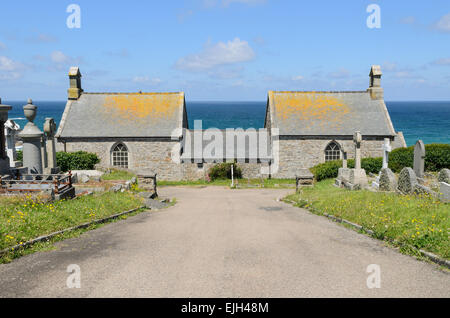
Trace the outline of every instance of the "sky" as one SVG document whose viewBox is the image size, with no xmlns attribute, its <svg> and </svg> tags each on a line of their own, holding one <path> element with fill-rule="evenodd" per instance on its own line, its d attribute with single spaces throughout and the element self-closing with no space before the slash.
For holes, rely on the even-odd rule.
<svg viewBox="0 0 450 318">
<path fill-rule="evenodd" d="M 49 0 L 31 1 L 2 1 L 0 13 L 0 97 L 4 100 L 66 100 L 69 82 L 68 73 L 70 66 L 79 66 L 82 74 L 82 87 L 87 92 L 161 92 L 184 91 L 188 101 L 266 101 L 268 90 L 364 90 L 368 88 L 370 65 L 381 65 L 383 73 L 382 82 L 386 100 L 450 100 L 450 1 L 362 0 L 343 1 L 329 0 L 169 0 L 165 1 Z M 74 18 L 73 3 L 80 8 L 79 18 Z M 378 5 L 379 10 L 368 10 L 372 4 Z"/>
</svg>

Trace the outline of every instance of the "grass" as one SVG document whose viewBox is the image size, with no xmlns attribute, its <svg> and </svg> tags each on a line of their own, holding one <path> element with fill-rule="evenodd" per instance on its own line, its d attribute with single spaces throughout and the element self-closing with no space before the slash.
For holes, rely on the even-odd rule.
<svg viewBox="0 0 450 318">
<path fill-rule="evenodd" d="M 399 246 L 401 251 L 410 254 L 416 254 L 413 247 L 431 252 L 447 260 L 450 258 L 450 242 L 449 238 L 450 222 L 450 204 L 445 204 L 430 196 L 405 196 L 389 193 L 365 191 L 349 191 L 332 186 L 333 180 L 328 179 L 317 183 L 314 188 L 303 188 L 299 194 L 289 195 L 286 199 L 295 202 L 297 206 L 306 208 L 317 214 L 326 213 L 358 224 L 374 232 L 375 237 L 388 240 Z"/>
<path fill-rule="evenodd" d="M 6 197 L 0 198 L 0 250 L 8 248 L 35 238 L 44 235 L 92 221 L 100 219 L 122 212 L 142 206 L 142 201 L 131 193 L 127 192 L 121 193 L 105 192 L 107 193 L 97 194 L 81 197 L 75 200 L 46 203 L 37 197 L 26 196 L 14 197 Z M 0 259 L 0 262 L 10 260 L 21 253 L 13 252 Z M 62 239 L 68 235 L 61 235 Z"/>
<path fill-rule="evenodd" d="M 254 187 L 275 188 L 295 188 L 295 180 L 289 179 L 249 179 L 238 179 L 237 182 L 240 188 Z M 220 179 L 209 182 L 205 180 L 187 181 L 158 181 L 158 186 L 231 186 L 231 179 Z"/>
<path fill-rule="evenodd" d="M 134 177 L 136 177 L 136 175 L 130 172 L 126 171 L 117 170 L 113 170 L 109 173 L 105 174 L 101 177 L 103 181 L 104 180 L 109 180 L 113 181 L 118 180 L 124 180 L 126 181 L 131 179 Z"/>
</svg>

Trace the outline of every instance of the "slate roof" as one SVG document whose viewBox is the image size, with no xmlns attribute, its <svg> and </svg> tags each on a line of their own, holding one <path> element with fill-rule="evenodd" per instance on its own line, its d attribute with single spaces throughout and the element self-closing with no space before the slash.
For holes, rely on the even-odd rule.
<svg viewBox="0 0 450 318">
<path fill-rule="evenodd" d="M 268 119 L 271 123 L 266 122 L 265 127 L 279 128 L 279 135 L 305 136 L 338 135 L 342 136 L 353 135 L 355 131 L 360 131 L 363 136 L 392 136 L 396 135 L 385 104 L 383 100 L 372 100 L 368 91 L 328 92 L 282 92 L 270 91 L 268 98 Z"/>
<path fill-rule="evenodd" d="M 185 100 L 184 93 L 83 93 L 78 100 L 68 100 L 56 137 L 66 138 L 71 137 L 171 137 L 176 128 L 187 128 L 187 116 L 185 112 Z"/>
</svg>

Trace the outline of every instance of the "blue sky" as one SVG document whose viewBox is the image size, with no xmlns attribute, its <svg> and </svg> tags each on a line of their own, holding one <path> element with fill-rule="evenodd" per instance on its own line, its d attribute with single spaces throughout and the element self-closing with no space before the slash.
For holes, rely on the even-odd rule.
<svg viewBox="0 0 450 318">
<path fill-rule="evenodd" d="M 238 0 L 108 1 L 104 0 L 34 1 L 2 1 L 0 25 L 0 96 L 5 100 L 24 100 L 29 97 L 39 100 L 66 100 L 68 84 L 67 71 L 72 64 L 79 66 L 83 75 L 82 87 L 89 92 L 121 91 L 185 91 L 187 100 L 266 100 L 267 90 L 365 90 L 368 86 L 368 72 L 372 64 L 381 64 L 383 72 L 382 85 L 385 89 L 386 100 L 450 100 L 450 1 L 363 0 L 343 1 Z M 81 28 L 67 28 L 66 21 L 69 15 L 65 10 L 73 2 L 81 7 Z M 381 8 L 381 28 L 368 29 L 366 7 L 375 3 Z"/>
</svg>

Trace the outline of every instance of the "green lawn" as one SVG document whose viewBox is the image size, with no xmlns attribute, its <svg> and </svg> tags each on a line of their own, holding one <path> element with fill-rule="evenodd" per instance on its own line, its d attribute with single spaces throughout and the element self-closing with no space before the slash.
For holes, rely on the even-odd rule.
<svg viewBox="0 0 450 318">
<path fill-rule="evenodd" d="M 450 204 L 444 204 L 429 196 L 404 196 L 391 193 L 372 192 L 364 190 L 360 191 L 350 191 L 332 186 L 334 180 L 329 179 L 316 184 L 314 188 L 303 188 L 300 194 L 289 195 L 286 199 L 296 202 L 297 206 L 307 208 L 316 213 L 321 214 L 326 213 L 358 224 L 367 229 L 374 231 L 376 237 L 396 241 L 403 251 L 410 253 L 415 253 L 408 250 L 408 245 L 434 253 L 446 259 L 450 259 L 450 242 L 449 238 L 450 224 Z"/>
<path fill-rule="evenodd" d="M 109 173 L 102 175 L 101 179 L 104 180 L 122 180 L 127 181 L 133 178 L 134 177 L 136 177 L 136 175 L 130 172 L 126 171 L 116 170 L 114 170 Z"/>
<path fill-rule="evenodd" d="M 36 198 L 30 196 L 10 197 L 0 197 L 0 250 L 2 250 L 38 237 L 44 235 L 99 219 L 142 206 L 142 201 L 131 193 L 127 192 L 121 193 L 105 192 L 107 193 L 81 197 L 77 199 L 66 201 L 65 200 L 51 203 L 45 203 Z"/>
</svg>

